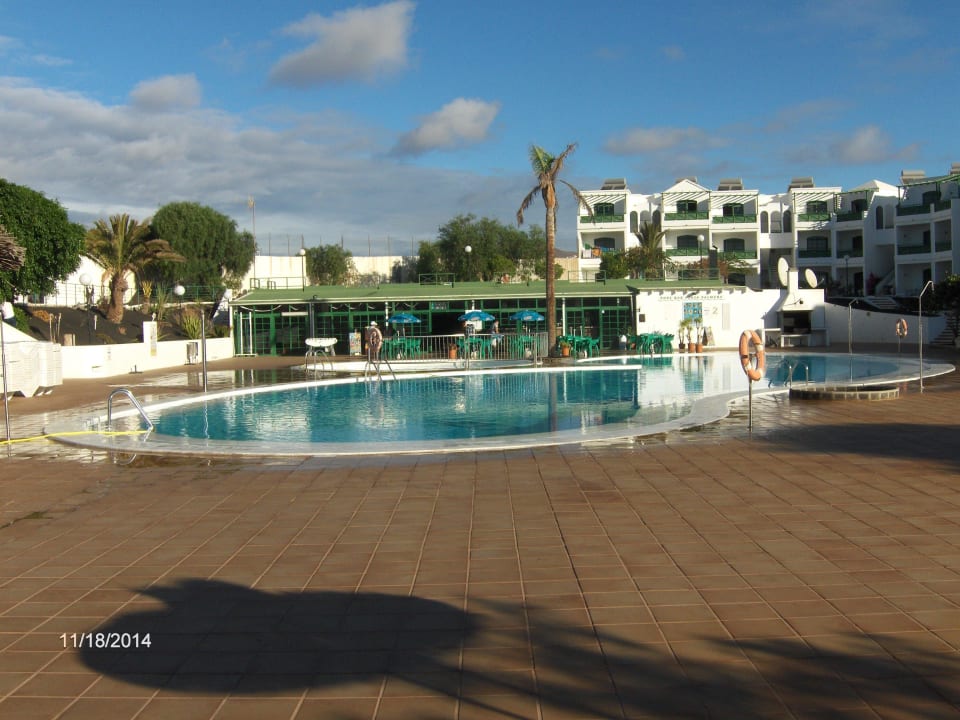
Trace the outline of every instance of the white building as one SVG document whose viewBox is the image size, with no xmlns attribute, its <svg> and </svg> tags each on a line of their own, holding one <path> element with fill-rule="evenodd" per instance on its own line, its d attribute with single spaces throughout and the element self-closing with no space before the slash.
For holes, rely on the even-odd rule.
<svg viewBox="0 0 960 720">
<path fill-rule="evenodd" d="M 661 270 L 666 279 L 700 268 L 704 273 L 726 261 L 738 261 L 747 272 L 730 274 L 730 281 L 755 289 L 780 287 L 778 261 L 782 258 L 802 275 L 809 268 L 831 295 L 916 296 L 929 279 L 935 282 L 960 269 L 960 199 L 960 163 L 953 164 L 948 175 L 927 178 L 922 171 L 903 171 L 899 187 L 875 179 L 847 191 L 838 186 L 817 186 L 811 178 L 793 178 L 784 193 L 768 194 L 745 188 L 739 178 L 721 180 L 715 190 L 699 184 L 696 178 L 680 178 L 670 187 L 654 194 L 634 194 L 622 179 L 606 180 L 600 189 L 582 192 L 593 212 L 581 206 L 577 224 L 579 275 L 587 279 L 599 272 L 604 253 L 628 250 L 640 244 L 636 234 L 645 221 L 659 225 L 664 234 L 660 243 L 673 267 Z"/>
</svg>

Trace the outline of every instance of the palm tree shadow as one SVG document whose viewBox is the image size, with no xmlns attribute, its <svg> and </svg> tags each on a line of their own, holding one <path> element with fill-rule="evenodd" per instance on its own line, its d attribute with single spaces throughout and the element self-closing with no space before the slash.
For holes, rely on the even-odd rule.
<svg viewBox="0 0 960 720">
<path fill-rule="evenodd" d="M 231 691 L 235 693 L 255 693 L 305 687 L 384 674 L 405 663 L 439 670 L 448 668 L 444 653 L 451 651 L 455 670 L 457 651 L 476 626 L 468 612 L 431 599 L 378 593 L 324 591 L 269 593 L 221 581 L 190 579 L 171 585 L 146 588 L 141 593 L 161 601 L 163 606 L 148 601 L 149 609 L 125 613 L 94 629 L 87 644 L 78 648 L 83 662 L 96 672 L 123 677 L 130 682 L 152 686 L 172 686 L 180 690 Z M 105 642 L 109 647 L 94 647 Z"/>
</svg>

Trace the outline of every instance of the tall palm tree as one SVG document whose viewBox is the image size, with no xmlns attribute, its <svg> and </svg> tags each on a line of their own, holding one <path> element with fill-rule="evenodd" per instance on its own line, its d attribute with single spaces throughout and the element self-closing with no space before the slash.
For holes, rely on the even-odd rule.
<svg viewBox="0 0 960 720">
<path fill-rule="evenodd" d="M 662 270 L 667 262 L 667 255 L 662 246 L 662 240 L 666 234 L 658 223 L 644 222 L 635 234 L 639 241 L 639 245 L 636 249 L 635 265 L 634 270 L 645 273 L 651 270 Z"/>
<path fill-rule="evenodd" d="M 118 214 L 110 217 L 108 222 L 100 218 L 86 234 L 84 254 L 104 268 L 104 277 L 109 278 L 110 298 L 107 313 L 107 319 L 117 324 L 122 321 L 124 310 L 123 299 L 128 286 L 126 277 L 129 272 L 138 276 L 146 265 L 157 260 L 181 262 L 185 259 L 172 249 L 167 241 L 153 237 L 149 219 L 141 223 L 125 214 Z"/>
<path fill-rule="evenodd" d="M 546 210 L 545 230 L 546 238 L 546 319 L 548 334 L 548 347 L 553 348 L 556 344 L 555 259 L 556 213 L 557 204 L 556 191 L 556 183 L 561 183 L 569 188 L 576 200 L 587 207 L 588 212 L 592 214 L 592 210 L 577 188 L 559 177 L 566 159 L 576 147 L 576 142 L 570 145 L 558 156 L 553 156 L 538 146 L 532 145 L 529 152 L 532 169 L 537 177 L 537 183 L 523 200 L 517 213 L 517 225 L 523 225 L 524 213 L 533 203 L 537 194 L 542 197 Z"/>
</svg>

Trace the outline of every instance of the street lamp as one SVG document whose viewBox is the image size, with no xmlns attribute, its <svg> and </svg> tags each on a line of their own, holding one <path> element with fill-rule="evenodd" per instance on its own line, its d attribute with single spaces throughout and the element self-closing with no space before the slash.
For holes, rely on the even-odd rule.
<svg viewBox="0 0 960 720">
<path fill-rule="evenodd" d="M 301 279 L 302 289 L 306 287 L 305 260 L 306 253 L 305 248 L 301 247 L 298 252 L 298 254 L 301 260 L 301 270 L 302 272 Z"/>
<path fill-rule="evenodd" d="M 699 262 L 698 269 L 702 279 L 703 263 L 702 265 L 703 257 L 703 244 L 705 240 L 705 236 L 701 234 L 697 236 L 699 257 Z"/>
<path fill-rule="evenodd" d="M 173 291 L 174 295 L 178 298 L 178 306 L 182 304 L 182 298 L 185 293 L 185 287 L 178 283 L 174 286 Z"/>
<path fill-rule="evenodd" d="M 469 280 L 471 275 L 470 270 L 470 261 L 472 250 L 472 245 L 466 245 L 464 250 L 467 255 L 467 275 L 468 275 L 467 279 Z"/>
<path fill-rule="evenodd" d="M 920 372 L 920 391 L 922 392 L 924 388 L 923 383 L 923 333 L 922 310 L 922 298 L 927 289 L 933 286 L 933 280 L 928 280 L 921 291 L 918 297 L 918 337 Z"/>
<path fill-rule="evenodd" d="M 85 302 L 86 308 L 88 315 L 88 341 L 92 343 L 92 335 L 96 325 L 96 315 L 92 312 L 93 304 L 93 297 L 94 291 L 92 277 L 87 273 L 83 273 L 79 278 L 80 283 L 84 286 Z"/>
</svg>

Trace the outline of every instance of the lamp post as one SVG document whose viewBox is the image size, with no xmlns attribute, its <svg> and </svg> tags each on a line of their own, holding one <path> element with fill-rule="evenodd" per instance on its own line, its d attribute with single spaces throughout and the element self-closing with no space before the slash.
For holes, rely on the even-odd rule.
<svg viewBox="0 0 960 720">
<path fill-rule="evenodd" d="M 305 289 L 306 285 L 305 260 L 306 251 L 304 247 L 301 247 L 298 252 L 298 254 L 301 260 L 301 281 L 302 289 Z"/>
<path fill-rule="evenodd" d="M 92 334 L 95 329 L 96 318 L 92 311 L 93 303 L 93 281 L 91 277 L 87 272 L 80 275 L 79 280 L 84 287 L 85 303 L 88 316 L 87 318 L 88 334 L 88 342 L 92 342 Z"/>
<path fill-rule="evenodd" d="M 933 286 L 933 280 L 928 280 L 921 291 L 918 297 L 918 342 L 919 352 L 920 374 L 920 391 L 923 392 L 923 332 L 922 309 L 922 298 L 927 289 Z"/>
<path fill-rule="evenodd" d="M 471 279 L 471 274 L 470 269 L 471 263 L 472 245 L 466 245 L 464 249 L 467 256 L 467 280 Z"/>
</svg>

